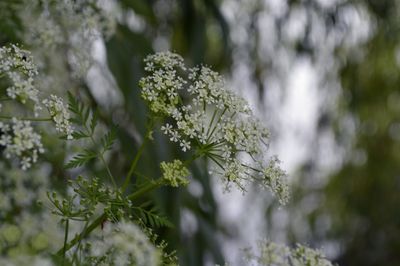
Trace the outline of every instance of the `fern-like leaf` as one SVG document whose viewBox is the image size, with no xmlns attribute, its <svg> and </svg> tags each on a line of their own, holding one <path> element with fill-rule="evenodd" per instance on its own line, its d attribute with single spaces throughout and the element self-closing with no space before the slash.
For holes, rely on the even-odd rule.
<svg viewBox="0 0 400 266">
<path fill-rule="evenodd" d="M 91 109 L 87 107 L 86 107 L 76 99 L 77 98 L 72 95 L 72 93 L 68 92 L 68 107 L 69 111 L 75 115 L 75 116 L 70 119 L 73 122 L 79 125 L 86 127 L 88 119 L 89 119 L 91 113 Z"/>
<path fill-rule="evenodd" d="M 175 226 L 164 216 L 157 213 L 156 209 L 146 210 L 140 207 L 138 207 L 134 208 L 138 211 L 138 215 L 145 224 L 147 224 L 152 227 L 169 227 L 171 228 Z"/>
<path fill-rule="evenodd" d="M 96 111 L 92 113 L 92 115 L 90 123 L 90 128 L 91 134 L 93 134 L 97 125 L 98 119 L 98 112 L 96 109 Z"/>
<path fill-rule="evenodd" d="M 101 140 L 101 142 L 103 149 L 103 153 L 111 149 L 116 139 L 117 128 L 114 126 L 113 126 L 110 131 L 105 134 Z"/>
<path fill-rule="evenodd" d="M 84 152 L 78 154 L 73 157 L 65 166 L 65 168 L 69 169 L 70 168 L 76 168 L 81 166 L 87 163 L 91 160 L 97 157 L 97 153 L 93 151 L 85 149 Z"/>
</svg>

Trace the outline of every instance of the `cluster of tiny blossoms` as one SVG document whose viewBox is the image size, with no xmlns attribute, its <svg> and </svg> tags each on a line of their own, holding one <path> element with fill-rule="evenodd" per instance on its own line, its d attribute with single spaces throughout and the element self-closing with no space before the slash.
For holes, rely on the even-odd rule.
<svg viewBox="0 0 400 266">
<path fill-rule="evenodd" d="M 258 252 L 254 253 L 251 249 L 244 249 L 245 257 L 248 262 L 256 263 L 256 265 L 264 266 L 268 266 L 272 265 L 277 266 L 305 266 L 303 265 L 312 266 L 332 266 L 331 262 L 327 260 L 321 252 L 307 247 L 299 244 L 297 244 L 296 248 L 290 248 L 282 244 L 271 242 L 265 240 L 258 242 Z"/>
<path fill-rule="evenodd" d="M 89 239 L 89 254 L 91 258 L 92 265 L 113 265 L 117 266 L 134 265 L 141 266 L 154 265 L 159 265 L 161 259 L 159 250 L 152 244 L 144 232 L 136 225 L 131 222 L 121 221 L 117 223 L 107 223 L 104 227 L 101 235 L 97 238 Z"/>
<path fill-rule="evenodd" d="M 247 183 L 257 180 L 261 186 L 270 188 L 278 197 L 282 204 L 287 202 L 289 193 L 285 172 L 279 168 L 279 161 L 275 158 L 266 161 L 265 155 L 269 132 L 252 113 L 245 100 L 226 88 L 223 78 L 217 73 L 205 66 L 187 68 L 179 55 L 169 52 L 161 52 L 147 57 L 145 69 L 148 75 L 141 79 L 139 84 L 142 90 L 142 97 L 146 102 L 154 115 L 165 118 L 165 123 L 161 128 L 162 132 L 167 135 L 172 142 L 177 142 L 184 152 L 194 149 L 196 153 L 206 157 L 215 163 L 213 172 L 222 177 L 227 189 L 233 184 L 244 191 Z"/>
<path fill-rule="evenodd" d="M 19 15 L 21 21 L 27 30 L 23 36 L 25 42 L 37 48 L 36 52 L 48 55 L 55 51 L 57 47 L 67 48 L 67 58 L 69 69 L 75 78 L 83 78 L 93 62 L 92 53 L 92 45 L 94 40 L 100 37 L 107 39 L 111 37 L 115 31 L 116 21 L 116 11 L 114 6 L 118 6 L 118 2 L 113 0 L 24 0 L 21 5 Z"/>
<path fill-rule="evenodd" d="M 39 91 L 35 87 L 33 83 L 34 82 L 34 78 L 38 73 L 37 68 L 33 61 L 29 51 L 24 50 L 15 45 L 4 47 L 0 47 L 0 77 L 7 76 L 10 81 L 10 86 L 6 90 L 8 98 L 17 100 L 23 104 L 26 104 L 30 100 L 34 105 L 35 114 L 37 115 L 37 111 L 40 109 L 39 96 L 38 98 Z"/>
<path fill-rule="evenodd" d="M 66 106 L 61 98 L 55 95 L 51 95 L 49 99 L 47 99 L 43 100 L 43 103 L 48 110 L 55 124 L 56 128 L 57 131 L 67 136 L 67 139 L 72 139 L 73 137 L 72 138 L 73 129 L 70 122 L 70 114 Z"/>
<path fill-rule="evenodd" d="M 38 154 L 44 152 L 43 146 L 41 142 L 41 136 L 37 133 L 36 133 L 31 125 L 30 121 L 21 121 L 13 117 L 11 124 L 0 122 L 0 146 L 4 146 L 4 153 L 7 159 L 13 157 L 19 158 L 22 170 L 25 170 L 31 167 L 32 163 L 37 162 Z"/>
<path fill-rule="evenodd" d="M 186 177 L 190 174 L 188 170 L 180 160 L 173 160 L 175 161 L 168 163 L 163 161 L 160 165 L 162 171 L 163 177 L 162 175 L 163 178 L 170 186 L 177 187 L 181 185 L 187 185 L 188 181 Z"/>
</svg>

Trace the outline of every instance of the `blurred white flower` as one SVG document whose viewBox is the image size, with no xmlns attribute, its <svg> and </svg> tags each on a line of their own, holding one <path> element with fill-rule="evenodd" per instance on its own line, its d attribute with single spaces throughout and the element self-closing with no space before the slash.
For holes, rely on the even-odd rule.
<svg viewBox="0 0 400 266">
<path fill-rule="evenodd" d="M 31 167 L 32 163 L 36 163 L 39 154 L 44 152 L 43 146 L 41 142 L 41 136 L 37 133 L 36 133 L 31 125 L 30 121 L 21 121 L 16 118 L 13 118 L 11 124 L 0 122 L 0 131 L 2 134 L 0 137 L 0 145 L 5 147 L 4 152 L 6 158 L 14 157 L 20 159 L 21 168 L 25 170 Z"/>
<path fill-rule="evenodd" d="M 38 72 L 36 65 L 33 62 L 30 52 L 22 49 L 15 45 L 12 45 L 4 47 L 0 47 L 0 76 L 6 76 L 10 82 L 10 86 L 6 89 L 7 95 L 12 99 L 17 100 L 23 104 L 27 104 L 29 99 L 33 103 L 35 115 L 41 109 L 39 99 L 39 92 L 34 85 L 34 79 Z"/>
<path fill-rule="evenodd" d="M 258 249 L 255 253 L 252 249 L 248 248 L 244 250 L 245 258 L 251 265 L 266 266 L 274 265 L 275 266 L 321 266 L 332 266 L 332 263 L 325 258 L 325 257 L 320 251 L 309 248 L 299 244 L 294 248 L 290 248 L 284 245 L 264 240 L 258 242 Z"/>
<path fill-rule="evenodd" d="M 59 97 L 55 95 L 51 95 L 48 99 L 43 100 L 43 103 L 48 110 L 56 126 L 56 130 L 61 133 L 66 134 L 68 140 L 74 138 L 72 137 L 73 129 L 70 122 L 70 114 L 62 99 Z"/>
<path fill-rule="evenodd" d="M 100 237 L 90 239 L 90 253 L 93 262 L 101 262 L 101 265 L 110 265 L 123 266 L 127 265 L 148 266 L 155 266 L 160 264 L 160 251 L 152 244 L 147 236 L 138 226 L 131 222 L 125 221 L 121 221 L 117 223 L 107 223 L 104 228 Z"/>
</svg>

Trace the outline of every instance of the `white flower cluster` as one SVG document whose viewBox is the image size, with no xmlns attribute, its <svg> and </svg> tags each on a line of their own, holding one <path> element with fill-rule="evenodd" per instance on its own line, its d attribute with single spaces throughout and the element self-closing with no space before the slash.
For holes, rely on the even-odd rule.
<svg viewBox="0 0 400 266">
<path fill-rule="evenodd" d="M 332 266 L 332 263 L 326 259 L 320 251 L 309 248 L 299 244 L 297 244 L 296 248 L 290 248 L 284 245 L 264 240 L 258 242 L 258 254 L 256 254 L 250 249 L 244 249 L 245 257 L 248 262 L 252 262 L 252 265 L 267 266 L 273 265 L 276 266 Z"/>
<path fill-rule="evenodd" d="M 48 110 L 55 124 L 56 128 L 57 131 L 67 136 L 67 139 L 73 139 L 72 132 L 73 134 L 73 129 L 70 122 L 70 114 L 62 99 L 59 97 L 55 95 L 51 95 L 48 99 L 43 100 L 43 103 Z"/>
<path fill-rule="evenodd" d="M 47 173 L 45 167 L 29 171 L 29 172 L 13 167 L 6 167 L 6 162 L 0 162 L 0 217 L 5 217 L 11 213 L 15 212 L 15 208 L 22 209 L 30 209 L 39 200 L 47 200 L 46 192 L 49 187 Z"/>
<path fill-rule="evenodd" d="M 180 160 L 173 160 L 175 161 L 168 163 L 163 161 L 160 165 L 163 174 L 162 178 L 167 181 L 170 186 L 177 187 L 181 185 L 186 185 L 189 183 L 187 179 L 188 174 L 189 176 L 189 172 L 188 170 Z"/>
<path fill-rule="evenodd" d="M 30 52 L 22 49 L 13 44 L 10 46 L 4 47 L 0 47 L 0 76 L 7 76 L 11 83 L 11 84 L 6 91 L 9 98 L 17 100 L 23 104 L 26 104 L 28 100 L 32 101 L 34 105 L 35 115 L 39 109 L 40 111 L 40 105 L 38 96 L 39 92 L 35 87 L 33 83 L 34 82 L 34 78 L 38 73 L 36 65 L 33 62 Z"/>
<path fill-rule="evenodd" d="M 161 127 L 162 132 L 168 136 L 171 141 L 177 142 L 184 152 L 193 149 L 212 160 L 216 166 L 214 173 L 222 176 L 228 190 L 232 183 L 244 191 L 247 183 L 258 179 L 263 187 L 268 187 L 278 196 L 281 203 L 286 203 L 288 199 L 288 186 L 285 172 L 279 168 L 279 161 L 273 158 L 269 163 L 265 158 L 269 132 L 252 113 L 246 101 L 226 88 L 224 80 L 219 74 L 204 66 L 189 68 L 185 67 L 183 60 L 179 55 L 169 52 L 163 52 L 147 56 L 145 70 L 149 75 L 141 79 L 139 84 L 142 90 L 142 97 L 147 103 L 150 109 L 155 115 L 163 117 L 168 121 Z"/>
<path fill-rule="evenodd" d="M 25 170 L 31 167 L 32 163 L 37 162 L 38 154 L 44 152 L 43 146 L 41 142 L 41 136 L 35 132 L 29 121 L 21 121 L 13 117 L 11 124 L 0 122 L 0 146 L 4 146 L 4 153 L 7 158 L 15 157 L 19 158 L 22 170 Z"/>
<path fill-rule="evenodd" d="M 108 265 L 123 266 L 127 265 L 148 266 L 155 266 L 160 264 L 161 255 L 158 249 L 152 244 L 147 236 L 143 233 L 139 227 L 131 222 L 121 221 L 118 224 L 108 223 L 104 226 L 101 237 L 94 239 L 89 239 L 90 253 L 92 260 L 95 264 L 91 265 Z"/>
<path fill-rule="evenodd" d="M 47 56 L 61 46 L 66 53 L 68 66 L 75 77 L 84 77 L 93 62 L 92 53 L 92 47 L 93 41 L 100 37 L 107 39 L 111 37 L 115 30 L 116 24 L 116 15 L 114 11 L 117 2 L 109 0 L 24 0 L 20 10 L 20 17 L 22 22 L 27 30 L 24 37 L 25 41 L 35 47 L 39 47 L 38 51 Z"/>
</svg>

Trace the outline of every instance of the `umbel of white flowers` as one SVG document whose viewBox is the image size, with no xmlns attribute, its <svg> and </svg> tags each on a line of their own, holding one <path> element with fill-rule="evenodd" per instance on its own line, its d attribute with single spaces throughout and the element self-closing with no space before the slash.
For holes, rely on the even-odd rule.
<svg viewBox="0 0 400 266">
<path fill-rule="evenodd" d="M 34 105 L 35 116 L 37 115 L 37 111 L 40 110 L 40 105 L 38 96 L 39 92 L 35 87 L 33 83 L 35 77 L 38 73 L 37 67 L 33 62 L 30 52 L 22 49 L 15 45 L 4 47 L 0 47 L 0 76 L 7 76 L 11 84 L 6 90 L 7 96 L 25 105 L 29 99 Z"/>
<path fill-rule="evenodd" d="M 32 163 L 36 162 L 38 158 L 38 154 L 44 152 L 43 146 L 41 142 L 41 136 L 37 133 L 36 133 L 31 125 L 30 121 L 21 121 L 13 117 L 11 125 L 6 123 L 0 122 L 0 132 L 2 133 L 0 137 L 0 145 L 5 147 L 4 153 L 7 158 L 15 157 L 20 158 L 21 169 L 25 170 L 31 167 Z"/>
<path fill-rule="evenodd" d="M 121 221 L 115 224 L 111 223 L 107 223 L 102 231 L 102 233 L 99 237 L 90 239 L 89 245 L 89 249 L 91 265 L 114 265 L 118 266 L 129 265 L 145 266 L 150 265 L 160 265 L 160 252 L 153 246 L 148 237 L 138 226 L 131 222 Z"/>
<path fill-rule="evenodd" d="M 225 82 L 221 76 L 206 66 L 199 66 L 191 68 L 186 67 L 183 60 L 179 55 L 169 52 L 163 52 L 148 56 L 145 60 L 147 75 L 140 80 L 141 95 L 148 105 L 153 115 L 164 118 L 165 122 L 161 128 L 162 132 L 169 137 L 170 141 L 178 143 L 183 152 L 193 150 L 199 156 L 204 156 L 214 163 L 212 173 L 221 176 L 227 190 L 234 184 L 244 192 L 248 183 L 257 180 L 261 187 L 270 188 L 277 196 L 283 205 L 287 202 L 289 195 L 286 173 L 279 166 L 279 161 L 275 156 L 267 160 L 266 155 L 269 132 L 252 113 L 250 108 L 245 100 L 226 88 Z"/>
<path fill-rule="evenodd" d="M 287 246 L 266 240 L 262 240 L 257 243 L 258 248 L 255 253 L 252 249 L 248 248 L 244 250 L 245 259 L 250 265 L 269 266 L 273 265 L 277 266 L 334 266 L 330 261 L 326 259 L 324 255 L 321 251 L 309 248 L 298 243 L 295 248 L 290 248 Z"/>
</svg>

